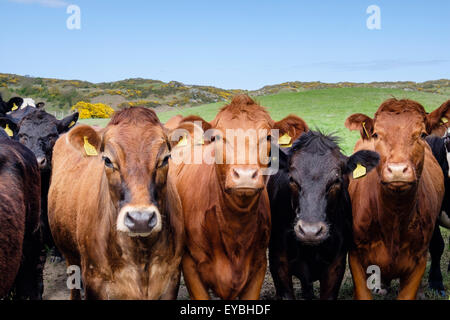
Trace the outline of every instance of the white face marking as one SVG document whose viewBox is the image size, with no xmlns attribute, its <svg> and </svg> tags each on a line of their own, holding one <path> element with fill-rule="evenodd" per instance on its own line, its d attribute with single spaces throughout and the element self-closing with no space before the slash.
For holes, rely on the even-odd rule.
<svg viewBox="0 0 450 320">
<path fill-rule="evenodd" d="M 129 205 L 123 207 L 120 211 L 118 215 L 116 224 L 117 231 L 123 232 L 127 234 L 132 237 L 147 237 L 153 234 L 157 233 L 162 229 L 161 216 L 159 211 L 157 207 L 153 205 L 147 206 L 127 206 Z M 137 233 L 133 232 L 125 225 L 125 221 L 126 213 L 130 211 L 152 211 L 156 214 L 157 223 L 150 232 L 146 233 Z"/>
<path fill-rule="evenodd" d="M 28 106 L 35 107 L 36 107 L 35 102 L 32 98 L 24 98 L 23 101 L 22 106 L 21 104 L 20 109 L 22 109 Z"/>
</svg>

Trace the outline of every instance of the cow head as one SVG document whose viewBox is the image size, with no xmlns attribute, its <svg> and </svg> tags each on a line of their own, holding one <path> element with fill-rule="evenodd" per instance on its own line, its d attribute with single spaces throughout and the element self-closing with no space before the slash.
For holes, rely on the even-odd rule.
<svg viewBox="0 0 450 320">
<path fill-rule="evenodd" d="M 116 230 L 132 236 L 146 237 L 158 234 L 162 227 L 162 215 L 167 204 L 164 197 L 166 188 L 167 173 L 171 147 L 166 132 L 156 115 L 152 110 L 140 107 L 132 107 L 115 113 L 106 128 L 100 131 L 85 125 L 79 125 L 68 133 L 67 141 L 85 157 L 91 156 L 101 163 L 102 169 L 108 186 L 110 199 L 116 210 Z"/>
<path fill-rule="evenodd" d="M 289 184 L 291 193 L 292 207 L 296 214 L 294 225 L 294 231 L 297 239 L 306 244 L 314 244 L 322 242 L 328 238 L 330 228 L 337 224 L 341 224 L 344 217 L 339 214 L 349 202 L 348 191 L 348 175 L 354 171 L 358 164 L 364 166 L 367 173 L 378 165 L 379 157 L 376 152 L 364 150 L 359 151 L 349 157 L 342 154 L 336 142 L 336 137 L 323 135 L 319 132 L 309 131 L 295 141 L 287 156 L 288 161 Z"/>
<path fill-rule="evenodd" d="M 263 170 L 269 166 L 271 150 L 274 146 L 271 145 L 271 129 L 279 129 L 279 135 L 289 135 L 292 140 L 308 129 L 306 123 L 301 119 L 292 115 L 278 122 L 273 121 L 267 111 L 246 95 L 236 95 L 230 103 L 221 109 L 213 121 L 208 122 L 196 116 L 186 117 L 183 121 L 201 122 L 201 128 L 205 131 L 204 138 L 207 142 L 203 151 L 213 157 L 219 184 L 225 196 L 234 207 L 242 210 L 250 207 L 256 203 L 267 181 L 267 176 L 263 176 Z"/>
<path fill-rule="evenodd" d="M 4 115 L 9 112 L 13 109 L 19 108 L 23 103 L 24 100 L 22 98 L 18 97 L 11 98 L 8 102 L 3 101 L 3 100 L 0 94 L 0 116 L 3 115 Z"/>
<path fill-rule="evenodd" d="M 43 171 L 50 171 L 51 169 L 52 154 L 54 145 L 59 135 L 67 131 L 72 127 L 73 127 L 78 119 L 78 113 L 75 113 L 60 120 L 56 119 L 53 115 L 49 114 L 43 110 L 40 110 L 33 107 L 28 107 L 19 111 L 27 110 L 27 108 L 31 108 L 34 110 L 29 112 L 17 123 L 13 120 L 8 122 L 11 129 L 14 133 L 14 137 L 33 152 L 38 162 L 39 168 Z"/>
<path fill-rule="evenodd" d="M 347 118 L 346 125 L 350 130 L 359 130 L 363 139 L 372 141 L 376 150 L 380 155 L 380 165 L 377 169 L 381 182 L 385 190 L 396 192 L 405 192 L 415 189 L 422 173 L 426 143 L 425 137 L 441 124 L 443 118 L 450 116 L 450 103 L 445 104 L 428 115 L 421 104 L 411 100 L 405 100 L 389 99 L 380 106 L 373 119 L 363 114 L 354 114 Z"/>
</svg>

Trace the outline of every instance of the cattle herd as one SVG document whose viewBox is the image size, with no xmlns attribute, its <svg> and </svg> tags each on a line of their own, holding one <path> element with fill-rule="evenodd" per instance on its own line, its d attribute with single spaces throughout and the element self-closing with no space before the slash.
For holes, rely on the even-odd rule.
<svg viewBox="0 0 450 320">
<path fill-rule="evenodd" d="M 445 294 L 441 269 L 444 242 L 439 226 L 450 228 L 450 127 L 450 99 L 430 114 L 416 101 L 391 99 L 382 103 L 373 117 L 358 113 L 348 116 L 345 127 L 361 132 L 352 155 L 346 156 L 340 150 L 337 137 L 313 130 L 298 116 L 292 115 L 275 122 L 266 110 L 246 95 L 238 95 L 209 122 L 198 116 L 175 116 L 163 125 L 153 110 L 141 107 L 132 107 L 115 112 L 105 129 L 77 123 L 78 112 L 59 120 L 44 110 L 44 104 L 17 97 L 4 101 L 0 100 L 0 184 L 0 298 L 23 299 L 41 299 L 43 291 L 43 267 L 48 254 L 54 259 L 64 259 L 68 266 L 80 266 L 82 287 L 71 289 L 71 299 L 176 299 L 182 274 L 191 299 L 259 299 L 268 262 L 278 299 L 295 299 L 293 275 L 301 281 L 303 299 L 314 299 L 313 282 L 320 281 L 320 299 L 337 299 L 348 260 L 353 281 L 355 299 L 371 299 L 374 291 L 389 290 L 392 280 L 400 279 L 398 299 L 416 299 L 430 251 L 431 263 L 428 282 L 431 289 Z M 368 283 L 369 270 L 378 270 L 380 286 L 375 288 Z M 254 140 L 247 132 L 261 132 Z"/>
</svg>

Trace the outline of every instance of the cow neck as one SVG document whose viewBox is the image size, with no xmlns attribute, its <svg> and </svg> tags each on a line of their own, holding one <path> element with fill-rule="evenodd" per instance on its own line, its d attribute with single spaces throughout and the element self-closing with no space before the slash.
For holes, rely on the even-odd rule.
<svg viewBox="0 0 450 320">
<path fill-rule="evenodd" d="M 257 234 L 257 229 L 260 225 L 261 218 L 259 212 L 259 208 L 261 193 L 257 196 L 249 207 L 245 208 L 239 208 L 227 193 L 223 189 L 218 181 L 214 179 L 216 194 L 218 198 L 215 203 L 219 203 L 219 207 L 215 211 L 215 218 L 217 222 L 217 229 L 220 235 L 224 250 L 229 258 L 235 263 L 240 264 L 236 261 L 246 256 L 245 252 L 252 248 Z"/>
<path fill-rule="evenodd" d="M 416 213 L 417 204 L 418 184 L 409 191 L 403 194 L 394 194 L 383 188 L 382 184 L 378 182 L 378 216 L 379 224 L 382 225 L 381 232 L 385 243 L 395 257 L 398 255 L 399 247 L 401 240 L 402 234 L 406 231 L 413 220 Z"/>
</svg>

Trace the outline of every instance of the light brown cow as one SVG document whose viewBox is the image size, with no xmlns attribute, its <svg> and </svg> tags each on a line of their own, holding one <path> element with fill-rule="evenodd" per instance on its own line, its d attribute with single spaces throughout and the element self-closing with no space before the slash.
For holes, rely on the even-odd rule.
<svg viewBox="0 0 450 320">
<path fill-rule="evenodd" d="M 388 286 L 392 279 L 400 278 L 400 291 L 397 299 L 415 299 L 426 265 L 428 248 L 444 194 L 443 174 L 429 147 L 424 138 L 441 123 L 441 117 L 449 117 L 449 108 L 441 108 L 427 115 L 423 107 L 416 101 L 389 99 L 380 106 L 373 119 L 363 114 L 354 114 L 347 119 L 346 126 L 352 130 L 360 130 L 362 139 L 358 141 L 355 150 L 367 149 L 377 151 L 380 155 L 380 162 L 376 170 L 370 172 L 365 179 L 351 179 L 349 187 L 353 211 L 353 228 L 355 247 L 349 252 L 349 261 L 355 287 L 355 299 L 368 299 L 372 297 L 366 282 L 368 266 L 375 265 L 380 268 L 382 282 Z"/>
<path fill-rule="evenodd" d="M 183 119 L 183 121 L 202 121 L 200 130 L 209 129 L 205 136 L 205 144 L 201 147 L 204 154 L 213 154 L 218 161 L 214 163 L 186 164 L 170 165 L 169 175 L 175 179 L 183 208 L 187 251 L 182 260 L 183 276 L 192 299 L 210 299 L 209 288 L 221 299 L 258 299 L 266 270 L 266 252 L 268 245 L 271 227 L 269 202 L 266 188 L 267 176 L 261 176 L 261 170 L 267 167 L 259 157 L 257 163 L 250 164 L 250 154 L 258 146 L 266 156 L 270 149 L 270 144 L 264 150 L 263 141 L 267 141 L 267 133 L 255 145 L 245 139 L 245 149 L 240 149 L 241 155 L 245 153 L 247 162 L 238 163 L 238 149 L 235 136 L 228 140 L 226 129 L 241 129 L 245 132 L 261 129 L 267 129 L 269 134 L 271 129 L 280 129 L 280 135 L 289 134 L 293 141 L 308 128 L 302 119 L 292 115 L 278 122 L 274 122 L 264 108 L 255 103 L 252 99 L 244 95 L 237 95 L 228 106 L 221 109 L 213 121 L 209 123 L 196 116 Z M 225 161 L 231 154 L 235 161 Z M 198 143 L 194 138 L 192 143 Z"/>
<path fill-rule="evenodd" d="M 180 273 L 180 265 L 183 248 L 183 227 L 180 204 L 174 185 L 167 176 L 170 146 L 166 131 L 152 110 L 136 107 L 117 112 L 103 131 L 99 132 L 86 125 L 80 125 L 58 139 L 53 152 L 53 171 L 49 197 L 49 222 L 57 246 L 66 258 L 67 264 L 81 266 L 86 299 L 174 299 L 177 295 Z M 71 296 L 74 300 L 80 298 L 79 290 L 73 289 Z"/>
</svg>

